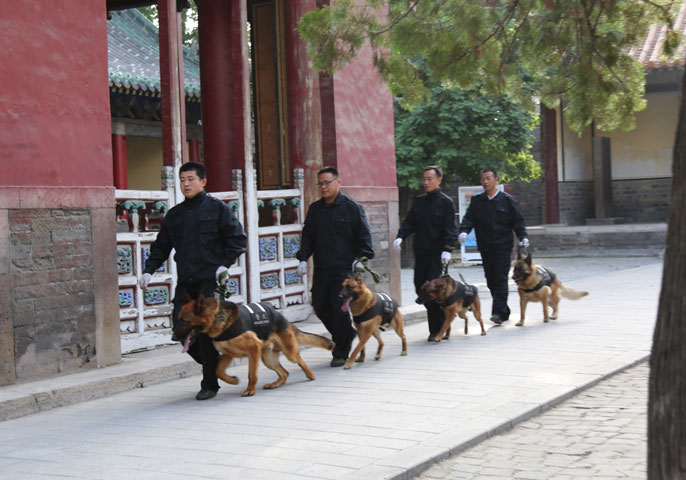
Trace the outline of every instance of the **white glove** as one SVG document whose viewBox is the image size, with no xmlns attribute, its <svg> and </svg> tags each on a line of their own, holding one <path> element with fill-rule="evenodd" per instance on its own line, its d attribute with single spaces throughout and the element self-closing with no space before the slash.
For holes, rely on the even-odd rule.
<svg viewBox="0 0 686 480">
<path fill-rule="evenodd" d="M 364 271 L 364 266 L 361 262 L 357 261 L 354 261 L 352 265 L 352 268 L 353 272 L 354 272 L 358 270 Z"/>
<path fill-rule="evenodd" d="M 228 272 L 229 270 L 227 267 L 223 266 L 219 266 L 216 271 L 215 276 L 217 281 L 220 285 L 224 285 L 228 282 L 229 276 Z"/>
<path fill-rule="evenodd" d="M 144 273 L 142 277 L 140 278 L 139 282 L 139 286 L 143 291 L 147 291 L 148 287 L 148 285 L 152 279 L 152 275 L 148 273 Z"/>
<path fill-rule="evenodd" d="M 519 244 L 522 247 L 528 247 L 530 244 L 529 239 L 526 237 L 522 239 Z"/>
<path fill-rule="evenodd" d="M 301 261 L 298 267 L 298 272 L 301 274 L 306 274 L 307 272 L 307 262 L 305 261 Z"/>
<path fill-rule="evenodd" d="M 399 250 L 401 249 L 401 245 L 403 241 L 403 239 L 401 238 L 396 238 L 393 243 L 393 247 L 395 250 Z"/>
<path fill-rule="evenodd" d="M 451 259 L 451 253 L 447 251 L 443 251 L 441 254 L 441 261 L 445 264 L 449 263 Z"/>
<path fill-rule="evenodd" d="M 459 234 L 458 239 L 460 244 L 462 244 L 466 243 L 468 234 L 465 232 L 463 232 Z"/>
</svg>

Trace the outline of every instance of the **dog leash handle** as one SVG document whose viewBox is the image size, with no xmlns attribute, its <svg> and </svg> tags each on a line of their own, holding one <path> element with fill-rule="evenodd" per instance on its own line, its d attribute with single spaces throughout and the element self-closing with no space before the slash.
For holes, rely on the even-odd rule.
<svg viewBox="0 0 686 480">
<path fill-rule="evenodd" d="M 442 276 L 446 276 L 448 275 L 448 271 L 449 263 L 445 262 L 447 263 L 444 263 L 442 272 Z"/>
</svg>

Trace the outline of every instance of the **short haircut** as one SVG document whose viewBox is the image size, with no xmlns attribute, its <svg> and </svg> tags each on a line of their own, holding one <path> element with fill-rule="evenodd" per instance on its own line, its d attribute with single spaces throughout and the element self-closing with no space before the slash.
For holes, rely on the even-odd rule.
<svg viewBox="0 0 686 480">
<path fill-rule="evenodd" d="M 317 173 L 318 178 L 321 174 L 330 173 L 335 177 L 337 178 L 339 177 L 339 173 L 337 169 L 333 167 L 329 166 L 320 169 Z"/>
<path fill-rule="evenodd" d="M 184 172 L 195 171 L 197 175 L 201 180 L 206 178 L 206 171 L 205 167 L 201 163 L 195 162 L 187 162 L 182 165 L 179 170 L 179 175 Z"/>
<path fill-rule="evenodd" d="M 424 168 L 423 172 L 429 171 L 430 170 L 434 170 L 437 177 L 440 178 L 443 176 L 442 171 L 440 167 L 435 165 L 431 165 Z"/>
<path fill-rule="evenodd" d="M 490 172 L 492 173 L 494 178 L 498 178 L 497 172 L 492 168 L 485 168 L 480 171 L 480 174 L 482 174 Z"/>
</svg>

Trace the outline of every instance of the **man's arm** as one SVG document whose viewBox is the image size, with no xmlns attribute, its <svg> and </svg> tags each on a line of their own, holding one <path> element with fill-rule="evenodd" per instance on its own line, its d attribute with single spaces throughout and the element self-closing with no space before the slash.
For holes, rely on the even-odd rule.
<svg viewBox="0 0 686 480">
<path fill-rule="evenodd" d="M 443 222 L 444 227 L 443 250 L 446 251 L 451 251 L 457 242 L 459 233 L 455 211 L 455 206 L 452 200 L 448 198 L 445 205 L 447 206 L 445 216 Z"/>
<path fill-rule="evenodd" d="M 374 251 L 371 232 L 369 225 L 367 221 L 365 212 L 362 206 L 358 204 L 355 204 L 357 208 L 358 225 L 356 243 L 356 250 L 355 254 L 356 258 L 364 256 L 370 259 L 374 258 L 375 253 Z"/>
<path fill-rule="evenodd" d="M 398 238 L 404 239 L 411 235 L 411 234 L 415 232 L 415 204 L 414 201 L 411 207 L 402 223 L 397 235 L 395 236 Z"/>
<path fill-rule="evenodd" d="M 223 205 L 220 216 L 219 223 L 219 227 L 224 243 L 223 265 L 228 267 L 234 264 L 240 255 L 246 251 L 247 247 L 247 237 L 241 224 L 227 205 Z"/>
<path fill-rule="evenodd" d="M 314 249 L 314 232 L 311 215 L 312 209 L 312 205 L 309 206 L 301 236 L 301 243 L 299 251 L 295 254 L 297 259 L 302 262 L 306 262 L 313 253 Z"/>
<path fill-rule="evenodd" d="M 168 258 L 172 248 L 172 243 L 168 228 L 167 216 L 163 221 L 160 231 L 159 231 L 155 241 L 150 246 L 150 253 L 145 263 L 143 271 L 144 273 L 153 274 L 162 264 Z"/>
<path fill-rule="evenodd" d="M 512 225 L 515 232 L 520 241 L 528 237 L 526 230 L 524 218 L 518 205 L 514 198 L 510 197 L 512 211 L 513 213 L 513 220 Z"/>
<path fill-rule="evenodd" d="M 475 197 L 472 197 L 472 200 L 459 226 L 459 233 L 465 233 L 469 234 L 473 228 L 475 219 L 474 216 L 473 202 Z"/>
</svg>

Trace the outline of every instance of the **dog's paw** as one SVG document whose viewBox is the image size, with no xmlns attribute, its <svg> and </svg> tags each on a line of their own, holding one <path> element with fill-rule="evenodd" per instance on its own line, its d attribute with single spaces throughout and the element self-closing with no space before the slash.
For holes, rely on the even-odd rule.
<svg viewBox="0 0 686 480">
<path fill-rule="evenodd" d="M 485 336 L 487 334 L 486 331 L 482 331 L 484 332 L 481 332 L 481 336 Z"/>
<path fill-rule="evenodd" d="M 344 370 L 348 370 L 352 368 L 352 365 L 344 364 L 343 368 Z"/>
<path fill-rule="evenodd" d="M 514 325 L 520 327 L 524 325 L 524 322 L 522 321 L 519 322 Z"/>
<path fill-rule="evenodd" d="M 556 316 L 550 316 L 549 319 L 552 320 L 557 320 L 558 317 Z"/>
<path fill-rule="evenodd" d="M 254 388 L 253 390 L 246 390 L 240 395 L 243 397 L 245 397 L 254 396 L 255 392 Z"/>
</svg>

